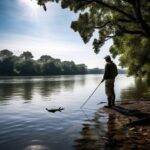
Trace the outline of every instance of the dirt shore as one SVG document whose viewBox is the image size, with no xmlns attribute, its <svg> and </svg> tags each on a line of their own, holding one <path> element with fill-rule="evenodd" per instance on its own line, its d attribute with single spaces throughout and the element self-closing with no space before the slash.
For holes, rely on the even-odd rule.
<svg viewBox="0 0 150 150">
<path fill-rule="evenodd" d="M 120 113 L 112 109 L 103 108 L 103 110 L 109 117 L 107 124 L 108 129 L 106 137 L 107 139 L 105 145 L 107 148 L 105 149 L 119 149 L 126 150 L 130 149 L 141 150 L 149 150 L 150 148 L 150 125 L 144 125 L 128 127 L 125 126 L 133 121 L 139 120 L 136 117 L 132 116 L 127 116 Z M 126 101 L 119 103 L 117 105 L 127 109 L 136 110 L 138 110 L 144 113 L 150 113 L 150 101 L 136 100 L 134 100 L 130 101 L 126 100 Z"/>
</svg>

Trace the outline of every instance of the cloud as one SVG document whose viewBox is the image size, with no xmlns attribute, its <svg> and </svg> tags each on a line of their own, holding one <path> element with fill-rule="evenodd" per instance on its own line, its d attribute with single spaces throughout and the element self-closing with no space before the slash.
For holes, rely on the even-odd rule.
<svg viewBox="0 0 150 150">
<path fill-rule="evenodd" d="M 104 67 L 105 61 L 104 63 L 104 59 L 103 59 L 105 55 L 109 54 L 109 47 L 111 46 L 112 42 L 110 41 L 105 44 L 102 48 L 100 53 L 96 55 L 94 52 L 90 43 L 86 45 L 81 41 L 79 42 L 70 41 L 60 39 L 58 40 L 52 39 L 48 39 L 36 37 L 21 35 L 16 34 L 10 35 L 11 34 L 6 35 L 6 33 L 1 40 L 0 50 L 6 48 L 11 50 L 15 53 L 13 54 L 19 55 L 24 51 L 28 50 L 32 52 L 36 60 L 37 59 L 42 55 L 46 55 L 44 54 L 50 55 L 53 57 L 62 59 L 63 60 L 72 60 L 76 62 L 77 63 L 84 63 L 90 67 L 90 68 L 95 67 Z"/>
<path fill-rule="evenodd" d="M 49 11 L 45 12 L 41 7 L 36 8 L 36 16 L 30 16 L 31 12 L 32 12 L 28 6 L 24 6 L 21 2 L 21 0 L 15 0 L 17 5 L 11 5 L 14 3 L 6 1 L 7 9 L 2 11 L 0 15 L 0 19 L 2 18 L 4 19 L 2 23 L 0 23 L 0 40 L 1 46 L 0 44 L 0 49 L 4 49 L 6 48 L 12 50 L 16 55 L 20 55 L 24 51 L 31 51 L 36 59 L 37 59 L 42 55 L 46 54 L 56 58 L 59 58 L 63 60 L 72 60 L 78 63 L 85 63 L 90 68 L 94 67 L 98 67 L 103 68 L 105 63 L 103 57 L 109 54 L 109 48 L 112 44 L 111 40 L 106 43 L 101 49 L 100 53 L 96 55 L 93 51 L 92 47 L 92 43 L 84 44 L 79 34 L 74 32 L 70 27 L 71 22 L 77 18 L 77 15 L 73 13 L 66 9 L 62 10 L 59 5 L 52 3 L 47 5 Z"/>
</svg>

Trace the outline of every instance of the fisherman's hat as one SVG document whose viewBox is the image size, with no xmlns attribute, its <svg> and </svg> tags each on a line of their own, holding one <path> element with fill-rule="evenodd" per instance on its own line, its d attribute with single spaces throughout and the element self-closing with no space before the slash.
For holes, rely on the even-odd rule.
<svg viewBox="0 0 150 150">
<path fill-rule="evenodd" d="M 106 59 L 110 59 L 112 58 L 108 55 L 104 57 L 105 61 Z"/>
</svg>

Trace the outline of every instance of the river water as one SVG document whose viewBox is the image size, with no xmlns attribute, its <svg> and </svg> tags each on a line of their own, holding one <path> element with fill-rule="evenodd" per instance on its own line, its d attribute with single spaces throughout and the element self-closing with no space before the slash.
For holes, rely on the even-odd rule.
<svg viewBox="0 0 150 150">
<path fill-rule="evenodd" d="M 83 110 L 80 109 L 80 107 L 87 98 L 102 79 L 102 75 L 72 75 L 70 76 L 62 76 L 40 77 L 1 77 L 0 80 L 0 150 L 61 150 L 84 149 L 89 149 L 84 145 L 91 144 L 95 145 L 95 149 L 99 149 L 98 145 L 100 146 L 101 141 L 95 140 L 95 137 L 102 136 L 106 134 L 107 130 L 107 118 L 106 114 L 102 114 L 106 117 L 101 116 L 101 120 L 97 117 L 95 117 L 95 114 L 99 108 L 103 107 L 107 102 L 103 82 L 90 100 L 85 106 Z M 130 99 L 145 99 L 149 98 L 147 93 L 148 89 L 146 82 L 140 80 L 136 80 L 132 77 L 126 77 L 126 75 L 119 75 L 116 80 L 115 88 L 117 101 L 122 101 Z M 95 128 L 95 134 L 87 133 L 94 139 L 89 141 L 88 138 L 84 137 L 85 133 L 85 129 L 89 129 L 89 126 L 94 129 L 94 127 L 99 129 L 98 133 Z M 44 109 L 59 108 L 57 107 L 62 107 L 65 109 L 61 112 L 51 113 Z"/>
</svg>

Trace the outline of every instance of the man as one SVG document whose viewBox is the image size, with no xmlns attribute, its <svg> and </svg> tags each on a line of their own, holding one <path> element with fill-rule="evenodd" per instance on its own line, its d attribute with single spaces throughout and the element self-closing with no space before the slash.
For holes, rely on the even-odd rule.
<svg viewBox="0 0 150 150">
<path fill-rule="evenodd" d="M 109 108 L 115 105 L 115 98 L 114 85 L 115 79 L 118 74 L 117 66 L 115 65 L 111 59 L 111 57 L 109 55 L 104 58 L 106 62 L 105 68 L 105 72 L 103 78 L 101 82 L 103 82 L 105 79 L 105 89 L 108 101 L 108 106 L 105 106 Z"/>
</svg>

